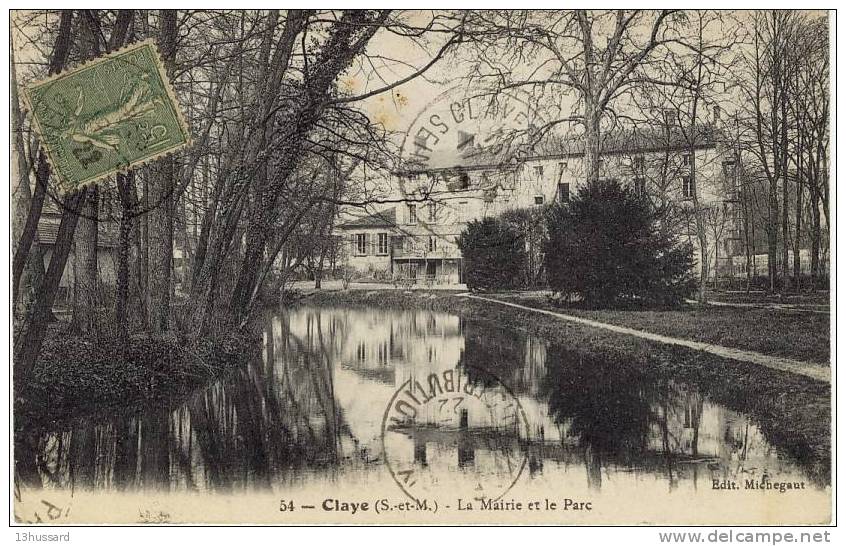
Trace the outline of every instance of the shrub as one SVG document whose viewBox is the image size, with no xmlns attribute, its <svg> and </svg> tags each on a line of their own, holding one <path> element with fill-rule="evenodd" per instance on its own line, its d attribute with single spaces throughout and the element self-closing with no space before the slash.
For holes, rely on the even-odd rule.
<svg viewBox="0 0 846 546">
<path fill-rule="evenodd" d="M 524 265 L 519 272 L 519 284 L 524 288 L 531 288 L 545 285 L 543 264 L 544 260 L 543 250 L 546 238 L 545 208 L 541 207 L 507 210 L 500 217 L 503 221 L 513 226 L 523 238 L 526 248 Z"/>
<path fill-rule="evenodd" d="M 462 252 L 464 268 L 464 279 L 470 290 L 481 290 L 511 288 L 517 283 L 526 259 L 525 243 L 522 236 L 512 225 L 498 218 L 486 218 L 470 222 L 459 237 L 458 246 Z"/>
<path fill-rule="evenodd" d="M 664 305 L 676 305 L 689 295 L 695 285 L 691 274 L 693 250 L 689 244 L 680 245 L 670 235 L 662 234 L 657 228 L 657 217 L 646 200 L 640 198 L 616 181 L 603 181 L 581 188 L 569 204 L 552 206 L 547 213 L 548 237 L 545 252 L 547 278 L 551 288 L 566 295 L 576 295 L 591 306 L 610 306 L 628 301 Z"/>
</svg>

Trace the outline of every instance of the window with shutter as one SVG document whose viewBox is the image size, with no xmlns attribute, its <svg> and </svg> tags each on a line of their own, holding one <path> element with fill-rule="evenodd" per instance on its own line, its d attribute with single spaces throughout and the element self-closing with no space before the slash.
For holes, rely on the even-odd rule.
<svg viewBox="0 0 846 546">
<path fill-rule="evenodd" d="M 368 254 L 368 235 L 365 233 L 355 234 L 355 254 L 363 256 Z"/>
</svg>

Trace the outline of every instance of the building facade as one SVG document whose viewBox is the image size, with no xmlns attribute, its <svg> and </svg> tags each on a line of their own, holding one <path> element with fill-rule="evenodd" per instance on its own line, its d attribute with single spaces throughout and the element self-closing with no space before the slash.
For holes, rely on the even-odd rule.
<svg viewBox="0 0 846 546">
<path fill-rule="evenodd" d="M 338 225 L 337 234 L 343 238 L 344 253 L 350 266 L 362 272 L 382 271 L 377 276 L 421 279 L 436 284 L 462 283 L 462 263 L 457 241 L 468 222 L 512 211 L 566 202 L 585 184 L 583 147 L 578 139 L 539 143 L 533 154 L 518 161 L 493 162 L 479 160 L 481 153 L 454 167 L 396 173 L 394 183 L 404 201 L 390 208 Z M 707 210 L 702 215 L 709 233 L 709 262 L 731 264 L 732 257 L 739 253 L 740 219 L 735 190 L 734 154 L 720 145 L 712 127 L 702 126 L 694 137 L 671 132 L 628 133 L 605 141 L 599 167 L 601 179 L 616 179 L 649 198 L 657 206 L 673 205 L 675 212 L 671 228 L 679 237 L 697 246 L 695 210 Z"/>
<path fill-rule="evenodd" d="M 116 284 L 116 277 L 118 254 L 117 226 L 111 221 L 98 221 L 97 255 L 98 281 L 102 290 L 112 290 Z M 62 212 L 55 203 L 45 202 L 43 210 L 37 226 L 37 239 L 34 243 L 42 246 L 43 265 L 45 272 L 50 264 L 61 220 Z M 82 274 L 78 267 L 80 259 L 77 252 L 76 243 L 71 248 L 59 285 L 58 294 L 56 299 L 57 305 L 66 305 L 72 300 L 78 274 Z"/>
</svg>

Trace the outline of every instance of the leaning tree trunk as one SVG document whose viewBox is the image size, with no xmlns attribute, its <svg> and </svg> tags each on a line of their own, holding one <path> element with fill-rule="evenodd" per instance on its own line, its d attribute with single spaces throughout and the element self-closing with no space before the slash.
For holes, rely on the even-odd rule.
<svg viewBox="0 0 846 546">
<path fill-rule="evenodd" d="M 28 311 L 23 321 L 21 329 L 15 339 L 15 351 L 14 368 L 17 382 L 25 382 L 29 377 L 34 367 L 46 334 L 47 324 L 72 244 L 81 206 L 86 196 L 86 189 L 84 188 L 65 200 L 66 208 L 62 215 L 51 257 L 43 282 L 38 288 L 33 306 Z"/>
<path fill-rule="evenodd" d="M 44 192 L 40 193 L 40 202 L 34 208 L 32 191 L 30 187 L 30 168 L 23 136 L 24 132 L 23 124 L 24 118 L 20 107 L 13 51 L 10 51 L 11 109 L 10 124 L 13 138 L 10 143 L 12 159 L 11 166 L 12 170 L 11 177 L 13 202 L 12 229 L 12 241 L 20 240 L 30 212 L 37 210 L 39 217 L 43 202 Z M 13 279 L 12 303 L 13 317 L 19 316 L 18 300 L 22 284 L 25 293 L 31 295 L 39 284 L 43 281 L 44 272 L 43 249 L 40 243 L 36 232 L 30 234 L 31 239 L 30 246 L 32 255 L 31 259 L 13 264 L 23 266 L 20 271 L 15 270 L 16 274 Z M 23 305 L 26 306 L 29 298 L 23 298 Z M 23 255 L 15 254 L 19 260 Z"/>
<path fill-rule="evenodd" d="M 15 249 L 13 259 L 13 303 L 17 295 L 21 280 L 33 243 L 37 237 L 37 229 L 42 210 L 49 174 L 49 166 L 45 156 L 41 152 L 36 170 L 36 183 L 35 188 L 25 222 Z M 61 10 L 58 34 L 51 56 L 48 75 L 56 74 L 63 69 L 67 61 L 71 46 L 73 10 Z M 39 252 L 38 259 L 43 259 Z M 13 92 L 17 91 L 15 85 Z"/>
</svg>

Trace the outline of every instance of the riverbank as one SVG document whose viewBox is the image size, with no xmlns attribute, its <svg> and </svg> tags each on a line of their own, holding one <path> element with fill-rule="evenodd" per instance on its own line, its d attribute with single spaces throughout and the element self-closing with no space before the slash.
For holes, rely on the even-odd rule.
<svg viewBox="0 0 846 546">
<path fill-rule="evenodd" d="M 682 338 L 775 356 L 813 362 L 825 366 L 830 366 L 830 318 L 828 314 L 810 313 L 788 308 L 735 307 L 731 306 L 687 304 L 678 309 L 644 310 L 627 310 L 586 309 L 575 306 L 555 306 L 544 293 L 506 292 L 490 295 L 495 299 L 598 321 L 667 336 Z"/>
<path fill-rule="evenodd" d="M 688 348 L 667 345 L 564 321 L 536 313 L 448 294 L 425 291 L 360 290 L 356 291 L 321 291 L 305 297 L 302 303 L 330 306 L 336 305 L 412 309 L 426 309 L 454 313 L 468 320 L 481 321 L 534 335 L 552 344 L 566 348 L 571 357 L 590 362 L 598 359 L 611 362 L 621 369 L 621 376 L 625 376 L 623 367 L 652 375 L 656 381 L 666 381 L 693 385 L 713 400 L 731 409 L 748 414 L 755 420 L 771 443 L 787 453 L 822 483 L 830 481 L 830 456 L 831 446 L 830 413 L 831 392 L 828 384 L 795 374 L 742 363 Z"/>
<path fill-rule="evenodd" d="M 258 354 L 260 344 L 257 338 L 234 334 L 187 343 L 176 338 L 155 338 L 147 336 L 132 336 L 126 344 L 106 341 L 99 343 L 63 335 L 61 322 L 52 324 L 30 382 L 16 387 L 15 410 L 16 420 L 29 426 L 45 426 L 96 413 L 103 413 L 119 408 L 182 398 L 201 386 L 227 374 L 237 366 Z"/>
</svg>

